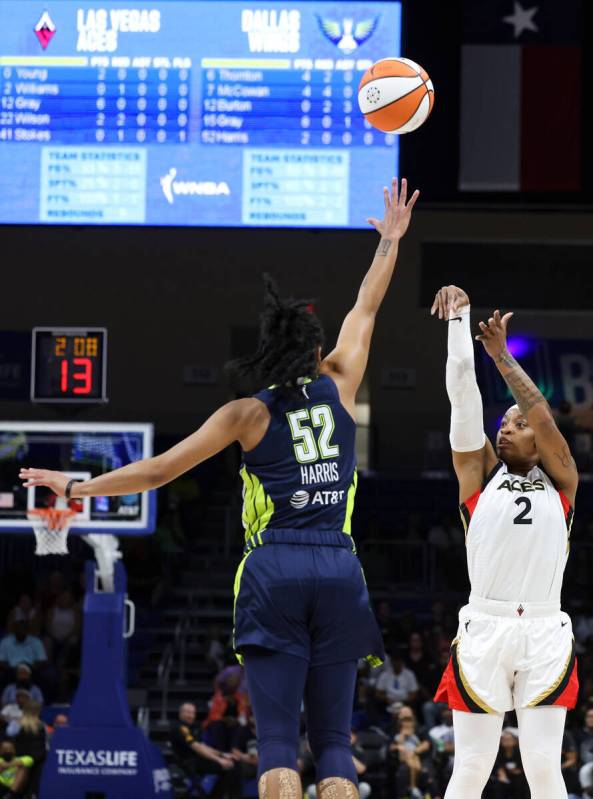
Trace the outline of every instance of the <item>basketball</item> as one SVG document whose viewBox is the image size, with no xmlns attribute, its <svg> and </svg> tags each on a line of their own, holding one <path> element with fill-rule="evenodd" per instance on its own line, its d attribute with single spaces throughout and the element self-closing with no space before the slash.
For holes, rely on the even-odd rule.
<svg viewBox="0 0 593 799">
<path fill-rule="evenodd" d="M 427 72 L 418 64 L 408 58 L 386 58 L 377 62 L 365 72 L 359 85 L 358 98 L 360 110 L 371 125 L 382 132 L 402 134 L 415 130 L 423 124 L 430 114 L 434 103 L 434 88 Z"/>
</svg>

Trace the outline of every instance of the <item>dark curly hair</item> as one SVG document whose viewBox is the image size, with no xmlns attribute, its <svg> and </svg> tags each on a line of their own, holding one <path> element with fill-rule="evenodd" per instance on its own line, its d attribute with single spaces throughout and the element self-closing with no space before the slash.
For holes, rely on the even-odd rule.
<svg viewBox="0 0 593 799">
<path fill-rule="evenodd" d="M 225 370 L 235 391 L 249 395 L 273 384 L 289 390 L 296 388 L 298 378 L 315 377 L 318 369 L 316 348 L 324 344 L 324 332 L 320 321 L 313 311 L 311 300 L 280 299 L 276 283 L 269 274 L 264 274 L 264 309 L 260 316 L 259 344 L 255 353 L 226 363 Z"/>
</svg>

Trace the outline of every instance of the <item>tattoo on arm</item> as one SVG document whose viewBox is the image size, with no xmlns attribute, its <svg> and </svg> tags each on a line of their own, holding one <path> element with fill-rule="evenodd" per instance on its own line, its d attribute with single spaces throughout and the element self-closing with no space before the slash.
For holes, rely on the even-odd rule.
<svg viewBox="0 0 593 799">
<path fill-rule="evenodd" d="M 576 464 L 567 446 L 564 446 L 560 452 L 556 451 L 554 455 L 558 460 L 561 465 L 565 468 L 569 468 L 576 469 Z"/>
<path fill-rule="evenodd" d="M 392 241 L 388 239 L 381 239 L 377 250 L 377 254 L 381 256 L 386 256 L 391 248 Z"/>
<path fill-rule="evenodd" d="M 507 352 L 502 352 L 495 361 L 510 370 L 502 375 L 513 396 L 522 414 L 526 417 L 529 411 L 537 404 L 546 401 L 541 392 L 513 357 Z"/>
</svg>

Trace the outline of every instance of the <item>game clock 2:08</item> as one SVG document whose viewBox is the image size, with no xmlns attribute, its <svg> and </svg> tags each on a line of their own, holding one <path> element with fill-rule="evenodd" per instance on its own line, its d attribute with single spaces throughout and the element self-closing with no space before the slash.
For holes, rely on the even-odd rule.
<svg viewBox="0 0 593 799">
<path fill-rule="evenodd" d="M 31 398 L 34 402 L 98 403 L 107 401 L 106 392 L 106 366 L 107 332 L 105 328 L 34 328 L 32 342 Z"/>
</svg>

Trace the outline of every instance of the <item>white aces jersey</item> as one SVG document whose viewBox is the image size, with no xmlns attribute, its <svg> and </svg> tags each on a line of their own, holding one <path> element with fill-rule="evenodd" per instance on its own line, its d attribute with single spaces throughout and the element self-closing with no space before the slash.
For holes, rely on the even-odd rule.
<svg viewBox="0 0 593 799">
<path fill-rule="evenodd" d="M 487 479 L 484 486 L 462 504 L 460 509 L 466 532 L 467 561 L 472 593 L 480 598 L 507 601 L 539 602 L 560 601 L 563 574 L 569 551 L 569 541 L 573 510 L 564 494 L 556 489 L 547 474 L 537 466 L 531 469 L 527 476 L 514 475 L 508 471 L 506 464 L 499 462 Z"/>
</svg>

